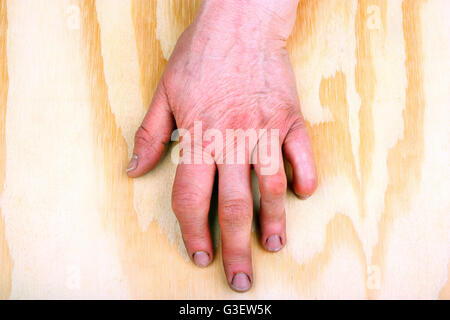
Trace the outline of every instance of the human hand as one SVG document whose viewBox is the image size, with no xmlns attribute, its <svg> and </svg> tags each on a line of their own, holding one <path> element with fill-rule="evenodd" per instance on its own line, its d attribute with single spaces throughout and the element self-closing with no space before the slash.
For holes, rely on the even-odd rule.
<svg viewBox="0 0 450 320">
<path fill-rule="evenodd" d="M 148 112 L 135 137 L 134 154 L 127 170 L 130 177 L 136 178 L 151 170 L 161 158 L 175 126 L 184 132 L 182 144 L 192 146 L 188 136 L 196 138 L 196 125 L 213 134 L 217 143 L 218 135 L 222 136 L 223 144 L 212 150 L 204 140 L 199 142 L 200 149 L 194 147 L 194 152 L 183 154 L 182 159 L 192 159 L 199 155 L 209 157 L 209 161 L 187 161 L 178 165 L 172 193 L 172 207 L 178 219 L 188 253 L 197 265 L 205 267 L 212 261 L 213 251 L 208 224 L 208 215 L 216 168 L 219 176 L 219 219 L 221 234 L 223 262 L 228 283 L 237 291 L 247 291 L 253 282 L 250 241 L 253 210 L 250 173 L 252 165 L 258 178 L 261 197 L 260 207 L 261 243 L 269 251 L 279 251 L 286 244 L 285 215 L 284 206 L 287 182 L 282 157 L 286 157 L 293 169 L 293 189 L 299 197 L 304 198 L 312 194 L 318 184 L 310 140 L 300 110 L 294 76 L 285 45 L 295 20 L 297 1 L 292 0 L 278 1 L 225 1 L 205 0 L 194 22 L 181 36 L 167 65 Z M 225 138 L 229 129 L 255 132 L 257 138 L 244 140 L 245 156 L 243 161 L 227 161 L 229 155 L 238 152 L 239 138 L 236 146 Z M 268 175 L 260 161 L 252 162 L 252 157 L 262 144 L 264 129 L 270 139 L 266 143 L 271 151 L 272 169 Z"/>
</svg>

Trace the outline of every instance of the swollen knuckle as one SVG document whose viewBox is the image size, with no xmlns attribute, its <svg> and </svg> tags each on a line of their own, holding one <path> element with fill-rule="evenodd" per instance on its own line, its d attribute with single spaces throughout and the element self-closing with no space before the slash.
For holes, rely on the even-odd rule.
<svg viewBox="0 0 450 320">
<path fill-rule="evenodd" d="M 244 224 L 242 223 L 247 223 L 251 222 L 252 216 L 252 210 L 250 202 L 244 199 L 233 199 L 229 200 L 224 200 L 222 203 L 222 208 L 221 217 L 224 224 L 230 226 L 238 226 Z"/>
<path fill-rule="evenodd" d="M 207 201 L 205 198 L 205 196 L 198 192 L 184 188 L 180 187 L 174 187 L 172 195 L 172 208 L 175 213 L 192 212 L 198 212 L 204 210 L 205 204 Z"/>
<path fill-rule="evenodd" d="M 269 175 L 271 176 L 266 176 L 262 179 L 261 184 L 261 190 L 263 194 L 268 194 L 274 196 L 279 197 L 283 196 L 286 192 L 287 186 L 287 181 L 285 176 L 281 175 Z"/>
</svg>

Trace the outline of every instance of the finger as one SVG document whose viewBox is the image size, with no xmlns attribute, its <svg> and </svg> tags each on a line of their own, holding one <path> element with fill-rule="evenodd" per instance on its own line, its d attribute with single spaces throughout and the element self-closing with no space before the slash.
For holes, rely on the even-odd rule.
<svg viewBox="0 0 450 320">
<path fill-rule="evenodd" d="M 159 161 L 163 155 L 165 150 L 165 146 L 170 140 L 171 134 L 174 127 L 174 121 L 168 105 L 167 99 L 163 90 L 158 86 L 149 109 L 140 127 L 135 134 L 135 141 L 133 155 L 129 163 L 126 171 L 129 176 L 134 178 L 143 175 L 153 168 Z"/>
<path fill-rule="evenodd" d="M 213 187 L 216 167 L 215 164 L 210 165 L 206 164 L 181 164 L 178 165 L 172 192 L 172 207 L 177 217 L 188 254 L 199 267 L 206 267 L 212 261 L 213 251 L 208 221 L 208 217 L 211 195 Z"/>
<path fill-rule="evenodd" d="M 250 247 L 252 216 L 253 212 L 252 203 L 250 172 L 250 167 L 247 163 L 246 165 L 223 165 L 219 166 L 219 220 L 221 232 L 223 263 L 228 282 L 233 289 L 240 292 L 246 291 L 250 289 L 252 281 L 251 248 Z"/>
<path fill-rule="evenodd" d="M 259 187 L 261 196 L 260 203 L 260 211 L 261 241 L 263 247 L 270 251 L 275 252 L 280 250 L 286 244 L 286 227 L 285 204 L 287 181 L 284 169 L 281 149 L 278 143 L 275 154 L 270 156 L 270 162 L 269 166 L 273 170 L 264 170 L 268 168 L 260 161 L 256 161 L 254 167 L 259 183 Z"/>
<path fill-rule="evenodd" d="M 316 170 L 312 149 L 310 138 L 303 120 L 301 118 L 293 124 L 284 141 L 283 148 L 284 154 L 291 165 L 293 170 L 293 187 L 294 191 L 300 198 L 304 199 L 310 196 L 314 192 L 317 187 L 318 180 Z"/>
</svg>

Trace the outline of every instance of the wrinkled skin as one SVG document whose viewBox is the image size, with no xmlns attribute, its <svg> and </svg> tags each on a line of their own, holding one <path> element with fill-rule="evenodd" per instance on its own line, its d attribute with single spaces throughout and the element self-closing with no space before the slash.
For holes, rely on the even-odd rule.
<svg viewBox="0 0 450 320">
<path fill-rule="evenodd" d="M 253 282 L 250 242 L 252 216 L 253 212 L 250 175 L 252 166 L 258 177 L 261 199 L 260 221 L 262 246 L 269 251 L 278 251 L 285 245 L 286 239 L 284 206 L 287 184 L 282 155 L 288 160 L 293 169 L 293 190 L 302 199 L 312 194 L 318 184 L 310 142 L 300 110 L 294 76 L 286 48 L 286 41 L 295 19 L 295 11 L 283 19 L 269 11 L 262 11 L 255 20 L 247 19 L 239 14 L 224 15 L 225 8 L 218 10 L 213 5 L 204 4 L 194 22 L 179 39 L 155 94 L 147 115 L 136 134 L 134 151 L 135 155 L 130 163 L 128 173 L 129 177 L 138 177 L 152 169 L 160 159 L 175 127 L 187 130 L 193 134 L 194 121 L 201 121 L 203 130 L 214 128 L 225 134 L 225 129 L 279 129 L 280 162 L 274 174 L 262 174 L 260 165 L 250 165 L 248 157 L 245 164 L 212 163 L 190 164 L 178 164 L 173 188 L 172 206 L 180 225 L 187 251 L 197 265 L 204 267 L 211 263 L 214 254 L 208 225 L 208 213 L 216 169 L 219 175 L 219 217 L 224 268 L 229 285 L 236 291 L 247 291 Z M 250 143 L 247 148 L 254 149 L 255 143 Z"/>
</svg>

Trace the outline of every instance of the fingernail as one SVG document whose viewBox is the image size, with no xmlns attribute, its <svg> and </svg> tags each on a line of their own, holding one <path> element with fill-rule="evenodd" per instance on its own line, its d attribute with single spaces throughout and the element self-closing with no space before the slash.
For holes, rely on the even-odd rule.
<svg viewBox="0 0 450 320">
<path fill-rule="evenodd" d="M 274 251 L 272 252 L 279 251 L 282 247 L 281 238 L 277 235 L 273 235 L 269 237 L 268 237 L 266 241 L 266 248 L 270 251 Z"/>
<path fill-rule="evenodd" d="M 134 153 L 127 167 L 126 172 L 129 172 L 136 169 L 138 164 L 138 156 L 135 154 Z"/>
<path fill-rule="evenodd" d="M 235 274 L 232 280 L 231 286 L 237 291 L 244 292 L 242 291 L 247 291 L 250 287 L 251 286 L 251 282 L 249 277 L 247 274 L 243 273 L 239 273 Z"/>
<path fill-rule="evenodd" d="M 298 192 L 295 189 L 293 190 L 295 194 L 299 199 L 304 200 L 308 199 L 311 195 L 306 194 L 302 194 Z"/>
<path fill-rule="evenodd" d="M 210 258 L 208 253 L 202 251 L 198 251 L 193 255 L 193 259 L 196 265 L 200 267 L 204 267 L 208 266 L 210 262 Z"/>
</svg>

